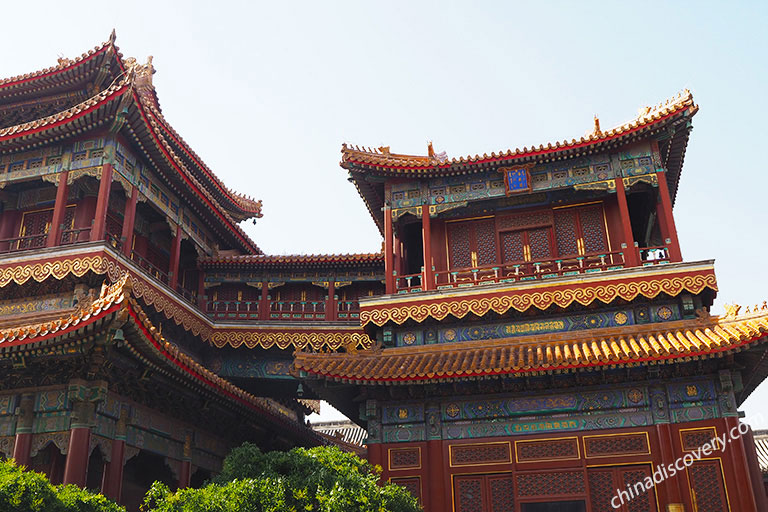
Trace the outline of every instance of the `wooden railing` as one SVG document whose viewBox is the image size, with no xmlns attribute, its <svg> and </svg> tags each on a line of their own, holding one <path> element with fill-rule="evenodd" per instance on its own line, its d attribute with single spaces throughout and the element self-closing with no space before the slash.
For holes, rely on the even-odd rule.
<svg viewBox="0 0 768 512">
<path fill-rule="evenodd" d="M 0 240 L 0 253 L 4 253 L 28 250 L 32 249 L 45 247 L 47 236 L 47 234 L 37 234 L 39 235 L 34 235 L 18 237 Z"/>
<path fill-rule="evenodd" d="M 259 318 L 259 301 L 238 301 L 217 300 L 207 302 L 207 312 L 212 318 L 222 320 L 255 320 Z"/>
<path fill-rule="evenodd" d="M 67 245 L 90 241 L 90 226 L 85 228 L 80 228 L 66 229 L 62 231 L 61 236 L 60 245 Z"/>
<path fill-rule="evenodd" d="M 360 308 L 359 302 L 355 300 L 356 301 L 338 301 L 337 306 L 337 318 L 340 320 L 355 319 L 359 318 Z"/>
<path fill-rule="evenodd" d="M 670 255 L 667 246 L 651 246 L 653 247 L 641 248 L 639 250 L 641 264 L 644 266 L 659 264 L 665 264 L 670 262 Z"/>
<path fill-rule="evenodd" d="M 138 266 L 163 283 L 167 285 L 169 282 L 168 274 L 164 271 L 156 267 L 156 266 L 140 255 L 135 251 L 131 251 L 131 258 Z"/>
<path fill-rule="evenodd" d="M 487 284 L 544 279 L 561 276 L 584 274 L 614 269 L 625 268 L 624 252 L 615 252 L 594 254 L 568 258 L 562 258 L 534 261 L 522 261 L 474 267 L 453 269 L 435 272 L 435 289 L 455 288 Z M 409 293 L 423 290 L 421 274 L 406 276 L 397 276 L 395 281 L 397 293 Z"/>
<path fill-rule="evenodd" d="M 273 301 L 270 305 L 270 319 L 301 320 L 310 320 L 325 319 L 325 301 Z"/>
</svg>

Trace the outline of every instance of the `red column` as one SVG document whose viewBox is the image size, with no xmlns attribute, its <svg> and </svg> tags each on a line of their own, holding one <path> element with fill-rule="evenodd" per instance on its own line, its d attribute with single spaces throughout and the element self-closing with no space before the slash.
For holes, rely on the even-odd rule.
<svg viewBox="0 0 768 512">
<path fill-rule="evenodd" d="M 125 256 L 130 258 L 133 242 L 136 209 L 137 205 L 138 191 L 138 187 L 134 186 L 133 185 L 130 197 L 126 204 L 124 215 L 121 237 L 122 249 L 121 251 Z"/>
<path fill-rule="evenodd" d="M 34 417 L 34 394 L 23 394 L 19 404 L 19 414 L 16 425 L 15 440 L 14 448 L 12 456 L 18 465 L 25 466 L 29 466 L 30 462 L 30 455 Z"/>
<path fill-rule="evenodd" d="M 747 457 L 742 436 L 739 433 L 739 418 L 731 416 L 725 418 L 725 423 L 729 433 L 728 435 L 730 439 L 731 433 L 735 436 L 725 450 L 726 457 L 730 458 L 733 464 L 734 474 L 738 489 L 734 492 L 729 493 L 729 498 L 736 502 L 734 509 L 740 512 L 756 512 L 757 509 L 754 501 L 754 493 L 747 463 Z"/>
<path fill-rule="evenodd" d="M 205 276 L 203 268 L 198 265 L 198 283 L 197 290 L 198 308 L 201 310 L 205 310 L 206 306 L 205 289 Z"/>
<path fill-rule="evenodd" d="M 325 319 L 333 321 L 337 319 L 337 302 L 335 298 L 335 283 L 333 280 L 329 280 L 328 297 L 326 305 Z"/>
<path fill-rule="evenodd" d="M 656 174 L 658 183 L 659 202 L 657 204 L 657 215 L 659 219 L 664 218 L 664 222 L 660 224 L 660 228 L 667 228 L 662 230 L 662 235 L 665 239 L 664 242 L 668 247 L 669 251 L 670 261 L 675 262 L 682 262 L 682 257 L 672 211 L 672 206 L 665 172 L 658 170 Z"/>
<path fill-rule="evenodd" d="M 267 320 L 270 318 L 269 315 L 270 304 L 269 303 L 269 290 L 268 281 L 262 282 L 261 295 L 261 299 L 259 305 L 259 320 Z"/>
<path fill-rule="evenodd" d="M 670 425 L 668 424 L 658 424 L 656 428 L 661 454 L 661 464 L 665 466 L 674 463 L 676 459 Z M 683 502 L 680 478 L 684 479 L 685 475 L 678 474 L 664 481 L 662 485 L 667 498 L 667 502 L 662 504 L 662 508 L 669 504 L 682 504 Z"/>
<path fill-rule="evenodd" d="M 80 487 L 85 487 L 89 454 L 90 432 L 90 428 L 86 427 L 73 427 L 70 432 L 70 437 L 64 473 L 63 484 L 75 484 Z"/>
<path fill-rule="evenodd" d="M 624 255 L 625 262 L 627 266 L 635 266 L 639 265 L 639 256 L 636 248 L 631 226 L 625 188 L 621 177 L 615 178 L 617 196 L 620 213 L 624 241 L 627 246 L 626 249 L 622 248 Z"/>
<path fill-rule="evenodd" d="M 169 287 L 175 290 L 178 282 L 179 263 L 180 255 L 181 231 L 181 225 L 177 225 L 176 233 L 172 241 L 171 248 L 169 268 L 168 274 L 169 280 Z"/>
<path fill-rule="evenodd" d="M 112 441 L 112 447 L 110 460 L 105 467 L 101 493 L 117 502 L 120 501 L 121 496 L 123 473 L 123 465 L 125 453 L 125 440 L 117 438 Z"/>
<path fill-rule="evenodd" d="M 367 444 L 367 459 L 370 464 L 374 466 L 378 465 L 385 469 L 382 460 L 382 445 L 379 443 Z"/>
<path fill-rule="evenodd" d="M 393 258 L 393 269 L 397 276 L 398 275 L 402 274 L 402 245 L 397 233 L 396 228 L 393 222 L 393 249 L 394 253 Z"/>
<path fill-rule="evenodd" d="M 446 504 L 446 500 L 443 453 L 441 440 L 433 440 L 427 442 L 428 459 L 429 463 L 428 472 L 428 481 L 429 491 L 426 493 L 429 501 L 429 509 L 432 511 L 440 511 L 447 510 Z"/>
<path fill-rule="evenodd" d="M 393 231 L 391 211 L 389 204 L 385 204 L 383 214 L 384 212 L 384 247 L 385 269 L 385 290 L 387 294 L 395 293 L 395 279 L 393 274 L 394 268 L 393 237 Z"/>
<path fill-rule="evenodd" d="M 104 164 L 102 170 L 102 175 L 97 199 L 96 208 L 90 240 L 95 241 L 104 240 L 105 236 L 106 222 L 106 218 L 108 207 L 111 188 L 113 168 L 111 164 Z"/>
<path fill-rule="evenodd" d="M 434 275 L 431 252 L 431 226 L 429 212 L 429 205 L 422 205 L 422 226 L 424 273 L 423 273 L 425 282 L 422 286 L 422 290 L 431 290 L 435 289 L 435 284 Z"/>
<path fill-rule="evenodd" d="M 186 488 L 190 486 L 191 476 L 191 461 L 187 460 L 182 460 L 180 464 L 180 471 L 178 483 L 178 488 L 182 489 Z"/>
<path fill-rule="evenodd" d="M 64 220 L 68 196 L 68 171 L 62 171 L 59 176 L 59 180 L 52 219 L 46 243 L 46 247 L 55 247 L 60 243 L 61 235 L 61 225 Z"/>
</svg>

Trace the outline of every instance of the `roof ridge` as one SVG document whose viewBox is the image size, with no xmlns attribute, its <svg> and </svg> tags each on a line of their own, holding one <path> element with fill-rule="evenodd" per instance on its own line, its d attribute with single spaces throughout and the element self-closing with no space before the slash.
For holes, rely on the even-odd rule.
<svg viewBox="0 0 768 512">
<path fill-rule="evenodd" d="M 536 146 L 502 150 L 498 152 L 479 154 L 448 158 L 443 153 L 435 154 L 430 142 L 427 155 L 410 155 L 391 153 L 388 146 L 383 146 L 376 149 L 342 144 L 342 167 L 348 162 L 378 165 L 384 167 L 393 166 L 420 168 L 448 167 L 455 164 L 466 164 L 480 161 L 504 158 L 524 157 L 537 152 L 556 150 L 565 150 L 585 144 L 596 143 L 644 126 L 685 108 L 691 107 L 697 110 L 698 106 L 693 103 L 691 90 L 685 89 L 678 94 L 651 107 L 642 107 L 635 118 L 608 130 L 601 130 L 597 117 L 594 129 L 578 139 L 550 142 Z M 354 159 L 360 157 L 360 161 Z"/>
</svg>

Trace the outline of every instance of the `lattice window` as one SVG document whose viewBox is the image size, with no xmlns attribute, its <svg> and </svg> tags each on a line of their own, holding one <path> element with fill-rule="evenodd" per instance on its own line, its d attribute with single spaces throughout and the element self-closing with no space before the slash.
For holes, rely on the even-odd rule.
<svg viewBox="0 0 768 512">
<path fill-rule="evenodd" d="M 716 437 L 716 431 L 712 428 L 707 428 L 703 429 L 699 429 L 690 431 L 681 431 L 682 447 L 684 451 L 693 451 L 706 444 Z"/>
<path fill-rule="evenodd" d="M 536 229 L 528 232 L 528 238 L 532 260 L 549 259 L 552 255 L 549 233 L 549 229 Z"/>
<path fill-rule="evenodd" d="M 391 482 L 401 486 L 405 488 L 411 495 L 415 497 L 421 502 L 422 497 L 421 492 L 420 477 L 410 477 L 408 478 L 392 478 Z"/>
<path fill-rule="evenodd" d="M 615 512 L 616 509 L 611 506 L 611 501 L 615 494 L 615 490 L 613 482 L 613 470 L 600 470 L 590 469 L 588 475 L 590 502 L 591 500 L 591 510 L 594 512 Z"/>
<path fill-rule="evenodd" d="M 487 265 L 496 263 L 497 256 L 496 245 L 496 239 L 495 224 L 493 220 L 488 220 L 484 221 L 480 221 L 476 223 L 477 261 L 477 265 Z"/>
<path fill-rule="evenodd" d="M 452 445 L 450 451 L 451 465 L 455 466 L 484 464 L 495 463 L 507 463 L 511 462 L 510 444 L 506 442 L 500 443 L 477 444 L 467 445 Z"/>
<path fill-rule="evenodd" d="M 645 491 L 641 494 L 637 494 L 626 504 L 627 512 L 653 512 L 655 508 L 652 503 L 653 493 L 653 487 L 649 490 Z M 629 485 L 634 489 L 637 482 L 644 482 L 645 478 L 652 475 L 647 469 L 631 469 L 623 472 L 622 476 L 624 489 Z"/>
<path fill-rule="evenodd" d="M 524 260 L 524 248 L 523 233 L 520 231 L 515 231 L 513 232 L 505 232 L 501 234 L 501 240 L 503 255 L 503 262 L 515 262 Z"/>
<path fill-rule="evenodd" d="M 556 210 L 554 216 L 554 222 L 557 248 L 559 256 L 569 256 L 578 254 L 578 238 L 576 222 L 576 212 L 567 208 L 566 210 Z"/>
<path fill-rule="evenodd" d="M 391 449 L 389 452 L 389 459 L 390 457 L 389 465 L 390 469 L 394 469 L 417 468 L 421 466 L 420 455 L 420 451 L 416 446 L 411 448 L 403 448 Z"/>
<path fill-rule="evenodd" d="M 596 437 L 585 437 L 585 452 L 587 457 L 596 457 L 614 455 L 648 454 L 649 451 L 646 434 L 641 433 L 639 434 L 602 436 Z"/>
<path fill-rule="evenodd" d="M 455 482 L 455 488 L 457 512 L 484 512 L 483 507 L 484 502 L 483 489 L 483 477 L 473 476 L 471 477 L 456 477 Z"/>
<path fill-rule="evenodd" d="M 502 476 L 494 476 L 488 478 L 490 501 L 490 512 L 509 512 L 514 510 L 514 495 L 513 478 L 507 474 Z"/>
<path fill-rule="evenodd" d="M 586 253 L 604 252 L 607 251 L 607 247 L 602 207 L 599 206 L 582 209 L 579 214 L 585 249 Z"/>
<path fill-rule="evenodd" d="M 546 210 L 541 210 L 541 211 L 505 216 L 499 218 L 499 227 L 502 229 L 515 229 L 545 225 L 551 225 L 552 221 L 550 212 Z"/>
<path fill-rule="evenodd" d="M 574 438 L 566 438 L 566 439 L 531 441 L 520 441 L 516 442 L 516 448 L 517 458 L 519 462 L 525 462 L 549 460 L 572 459 L 579 458 L 578 447 L 578 441 Z"/>
<path fill-rule="evenodd" d="M 586 489 L 582 471 L 560 471 L 558 472 L 524 473 L 517 473 L 516 478 L 517 495 L 521 497 L 557 495 L 570 495 L 583 494 Z"/>
<path fill-rule="evenodd" d="M 694 509 L 698 512 L 726 512 L 729 510 L 726 498 L 722 475 L 722 471 L 718 460 L 706 461 L 695 462 L 688 470 L 692 490 L 694 494 L 695 504 Z"/>
<path fill-rule="evenodd" d="M 471 229 L 468 223 L 449 223 L 449 239 L 450 261 L 452 268 L 462 268 L 471 267 L 471 244 L 470 239 Z"/>
</svg>

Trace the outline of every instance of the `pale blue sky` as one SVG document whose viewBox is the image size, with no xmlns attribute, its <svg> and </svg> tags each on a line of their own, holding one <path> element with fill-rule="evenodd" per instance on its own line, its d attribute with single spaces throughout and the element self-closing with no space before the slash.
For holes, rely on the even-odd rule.
<svg viewBox="0 0 768 512">
<path fill-rule="evenodd" d="M 725 302 L 752 304 L 768 299 L 765 191 L 768 186 L 766 158 L 759 154 L 766 144 L 766 67 L 768 3 L 762 2 L 474 2 L 97 2 L 93 1 L 5 2 L 2 8 L 4 49 L 0 61 L 0 76 L 5 77 L 55 65 L 57 55 L 73 57 L 105 40 L 114 26 L 124 56 L 154 57 L 156 87 L 165 116 L 227 185 L 264 200 L 264 218 L 243 227 L 269 253 L 378 251 L 381 240 L 357 193 L 338 166 L 341 142 L 372 146 L 389 145 L 395 153 L 425 153 L 428 141 L 451 156 L 489 152 L 581 136 L 592 128 L 592 116 L 598 113 L 604 130 L 634 117 L 641 106 L 655 104 L 689 87 L 702 110 L 696 115 L 674 212 L 685 260 L 715 259 L 720 289 L 716 310 Z M 767 417 L 759 426 L 768 427 L 768 385 L 764 385 L 744 405 L 748 418 L 761 412 Z"/>
</svg>

